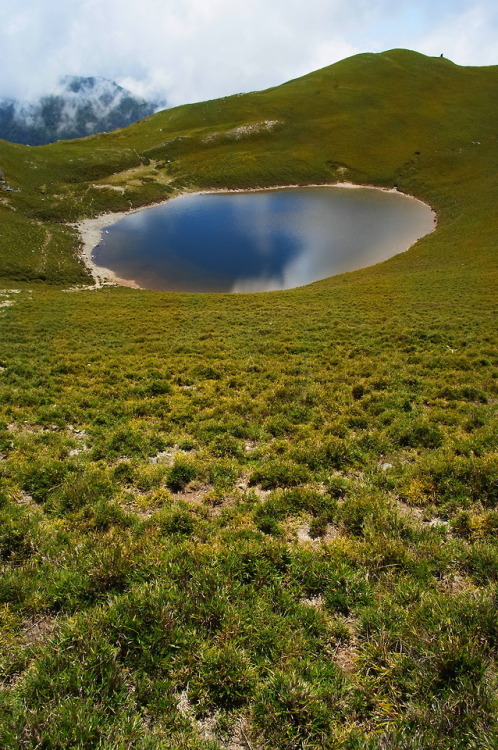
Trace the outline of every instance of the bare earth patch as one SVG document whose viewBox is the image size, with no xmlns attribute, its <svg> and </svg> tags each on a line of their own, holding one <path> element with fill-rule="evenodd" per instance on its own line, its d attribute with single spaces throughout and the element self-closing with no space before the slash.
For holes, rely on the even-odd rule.
<svg viewBox="0 0 498 750">
<path fill-rule="evenodd" d="M 324 543 L 329 542 L 341 535 L 339 529 L 331 524 L 328 524 L 324 534 L 313 538 L 310 534 L 310 523 L 306 522 L 300 524 L 295 531 L 295 536 L 298 544 L 303 545 L 307 545 L 317 547 Z"/>
<path fill-rule="evenodd" d="M 356 620 L 352 618 L 348 618 L 343 621 L 350 633 L 350 637 L 347 641 L 341 642 L 336 646 L 333 656 L 334 663 L 344 672 L 349 674 L 355 671 L 359 644 L 357 633 L 358 624 Z"/>
<path fill-rule="evenodd" d="M 16 299 L 11 299 L 11 295 L 18 294 L 21 292 L 17 289 L 7 289 L 5 290 L 0 290 L 0 308 L 6 308 L 11 306 L 15 304 Z"/>
<path fill-rule="evenodd" d="M 55 629 L 57 624 L 55 618 L 48 616 L 43 616 L 33 621 L 28 621 L 23 628 L 23 634 L 24 640 L 27 646 L 35 645 L 49 637 Z"/>
<path fill-rule="evenodd" d="M 124 193 L 125 192 L 125 188 L 121 186 L 116 185 L 104 184 L 94 184 L 91 186 L 93 190 L 94 189 L 102 190 L 105 189 L 112 190 L 117 192 Z"/>
<path fill-rule="evenodd" d="M 224 132 L 214 132 L 206 136 L 201 140 L 205 143 L 213 143 L 224 140 L 242 140 L 245 138 L 266 133 L 270 133 L 282 122 L 278 120 L 267 120 L 263 121 L 255 122 L 245 124 Z"/>
<path fill-rule="evenodd" d="M 172 498 L 177 501 L 182 501 L 195 506 L 203 505 L 207 495 L 213 490 L 213 486 L 206 484 L 199 484 L 195 482 L 192 482 L 184 488 L 183 492 L 173 493 Z"/>
<path fill-rule="evenodd" d="M 396 506 L 399 513 L 404 517 L 413 521 L 420 526 L 428 526 L 432 528 L 436 528 L 449 529 L 449 522 L 445 519 L 437 516 L 431 519 L 427 518 L 424 510 L 415 506 L 412 506 L 396 498 Z"/>
<path fill-rule="evenodd" d="M 188 690 L 186 690 L 176 696 L 177 702 L 177 709 L 182 716 L 190 721 L 200 737 L 207 742 L 216 742 L 222 750 L 260 750 L 249 740 L 248 733 L 248 721 L 243 717 L 239 718 L 234 724 L 228 737 L 225 741 L 221 741 L 215 732 L 219 713 L 216 711 L 201 719 L 196 718 L 194 708 L 191 703 L 188 696 Z"/>
</svg>

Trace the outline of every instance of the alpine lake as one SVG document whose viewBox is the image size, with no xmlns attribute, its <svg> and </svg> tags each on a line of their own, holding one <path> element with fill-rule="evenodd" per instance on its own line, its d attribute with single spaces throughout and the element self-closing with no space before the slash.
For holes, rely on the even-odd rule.
<svg viewBox="0 0 498 750">
<path fill-rule="evenodd" d="M 104 229 L 99 245 L 92 251 L 94 265 L 111 270 L 119 279 L 134 280 L 141 288 L 177 292 L 213 292 L 238 293 L 283 290 L 305 285 L 330 276 L 376 264 L 408 249 L 415 241 L 435 228 L 435 213 L 420 201 L 395 191 L 358 187 L 320 186 L 237 192 L 215 192 L 186 194 L 159 205 L 132 213 Z"/>
</svg>

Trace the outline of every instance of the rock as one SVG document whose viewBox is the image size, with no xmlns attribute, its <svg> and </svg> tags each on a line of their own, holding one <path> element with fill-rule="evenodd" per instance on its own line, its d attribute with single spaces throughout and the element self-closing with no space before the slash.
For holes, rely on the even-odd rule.
<svg viewBox="0 0 498 750">
<path fill-rule="evenodd" d="M 441 518 L 437 517 L 430 521 L 428 525 L 431 527 L 447 527 L 449 526 L 449 522 Z"/>
</svg>

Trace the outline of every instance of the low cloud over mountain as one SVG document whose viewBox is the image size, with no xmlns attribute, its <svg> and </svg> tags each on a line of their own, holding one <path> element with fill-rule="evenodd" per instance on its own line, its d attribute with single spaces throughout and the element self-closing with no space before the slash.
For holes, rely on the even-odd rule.
<svg viewBox="0 0 498 750">
<path fill-rule="evenodd" d="M 110 80 L 100 77 L 87 77 L 71 76 L 63 78 L 58 90 L 33 102 L 25 102 L 12 99 L 0 99 L 0 138 L 14 142 L 35 145 L 39 145 L 59 140 L 76 138 L 123 127 L 151 114 L 165 105 L 145 101 Z"/>
</svg>

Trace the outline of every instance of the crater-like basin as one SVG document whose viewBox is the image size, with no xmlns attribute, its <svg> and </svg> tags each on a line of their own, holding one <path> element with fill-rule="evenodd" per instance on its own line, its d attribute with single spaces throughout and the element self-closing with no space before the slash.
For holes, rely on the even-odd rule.
<svg viewBox="0 0 498 750">
<path fill-rule="evenodd" d="M 420 201 L 395 191 L 359 187 L 352 189 L 329 187 L 286 188 L 260 191 L 188 194 L 153 207 L 130 214 L 102 231 L 100 244 L 93 250 L 92 259 L 96 266 L 110 270 L 121 279 L 135 281 L 138 286 L 148 289 L 188 292 L 257 292 L 290 289 L 341 273 L 373 265 L 406 250 L 418 239 L 434 229 L 436 216 L 429 207 Z"/>
</svg>

